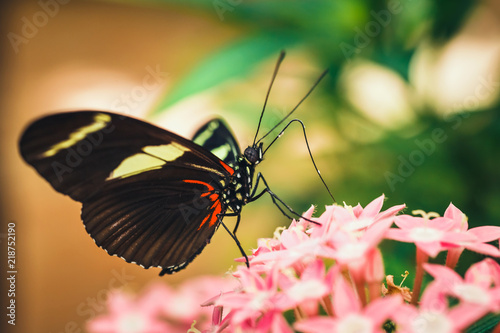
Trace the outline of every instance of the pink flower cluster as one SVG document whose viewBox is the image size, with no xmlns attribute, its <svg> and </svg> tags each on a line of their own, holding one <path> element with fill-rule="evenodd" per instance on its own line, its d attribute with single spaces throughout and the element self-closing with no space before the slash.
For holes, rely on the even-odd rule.
<svg viewBox="0 0 500 333">
<path fill-rule="evenodd" d="M 108 295 L 107 304 L 108 314 L 101 315 L 88 322 L 87 327 L 88 332 L 103 333 L 142 333 L 187 332 L 195 322 L 200 325 L 209 326 L 213 309 L 199 306 L 215 294 L 222 290 L 227 290 L 237 286 L 236 280 L 219 277 L 204 276 L 186 281 L 180 287 L 175 289 L 166 284 L 158 283 L 149 286 L 140 296 L 136 297 L 122 291 L 113 291 Z"/>
<path fill-rule="evenodd" d="M 229 290 L 214 281 L 213 285 L 197 282 L 198 289 L 189 281 L 187 285 L 206 297 L 202 307 L 196 307 L 191 301 L 192 294 L 185 294 L 182 300 L 160 291 L 120 308 L 119 299 L 110 298 L 109 306 L 110 314 L 97 318 L 89 324 L 89 330 L 94 333 L 113 332 L 174 332 L 172 324 L 182 322 L 184 330 L 196 319 L 189 332 L 374 332 L 460 332 L 487 314 L 500 312 L 500 265 L 493 259 L 487 258 L 471 266 L 463 278 L 453 270 L 465 248 L 499 259 L 500 249 L 488 243 L 500 239 L 500 227 L 487 226 L 468 229 L 467 217 L 451 203 L 442 217 L 418 211 L 413 214 L 422 216 L 397 215 L 405 206 L 399 205 L 381 212 L 384 196 L 380 196 L 365 207 L 332 205 L 318 218 L 313 218 L 313 207 L 307 211 L 299 221 L 293 221 L 288 228 L 279 228 L 272 239 L 259 239 L 258 246 L 250 257 L 250 269 L 242 265 L 232 274 L 239 282 L 237 289 Z M 415 281 L 412 289 L 394 285 L 392 275 L 386 275 L 379 243 L 385 239 L 414 243 L 416 247 Z M 122 330 L 119 325 L 138 317 L 142 318 L 142 326 L 137 329 Z M 429 264 L 428 260 L 443 251 L 448 251 L 445 265 Z M 423 278 L 426 271 L 433 279 L 421 294 Z M 176 302 L 192 305 L 173 310 L 165 307 Z M 207 320 L 201 309 L 213 309 L 211 320 Z M 202 285 L 208 289 L 203 292 L 198 287 Z M 390 260 L 389 254 L 385 254 L 385 260 Z"/>
</svg>

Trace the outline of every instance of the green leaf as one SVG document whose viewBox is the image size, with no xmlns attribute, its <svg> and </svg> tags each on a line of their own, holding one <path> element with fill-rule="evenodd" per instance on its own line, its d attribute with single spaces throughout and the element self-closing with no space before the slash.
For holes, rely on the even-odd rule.
<svg viewBox="0 0 500 333">
<path fill-rule="evenodd" d="M 297 39 L 288 33 L 284 32 L 273 32 L 273 34 L 261 34 L 243 39 L 227 46 L 208 57 L 189 72 L 153 109 L 152 114 L 156 115 L 164 111 L 169 107 L 185 98 L 198 93 L 222 83 L 229 79 L 244 76 L 251 72 L 260 62 L 271 56 L 278 56 L 280 50 L 285 49 L 294 43 Z"/>
</svg>

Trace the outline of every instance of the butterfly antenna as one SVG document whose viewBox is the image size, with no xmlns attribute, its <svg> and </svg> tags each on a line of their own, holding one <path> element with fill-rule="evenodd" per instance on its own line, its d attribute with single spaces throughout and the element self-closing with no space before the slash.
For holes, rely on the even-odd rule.
<svg viewBox="0 0 500 333">
<path fill-rule="evenodd" d="M 312 92 L 328 72 L 328 69 L 323 72 L 310 89 L 307 93 L 291 111 L 279 122 L 270 130 L 256 142 L 257 144 L 261 141 L 266 137 L 279 126 L 293 113 Z M 254 145 L 255 145 L 255 139 L 254 141 Z M 260 122 L 259 120 L 259 124 L 260 126 Z M 267 102 L 267 97 L 266 100 Z M 262 114 L 261 117 L 262 119 Z"/>
<path fill-rule="evenodd" d="M 328 186 L 322 176 L 317 166 L 311 151 L 309 143 L 307 137 L 305 126 L 301 120 L 297 119 L 293 119 L 286 125 L 277 137 L 269 144 L 265 150 L 264 149 L 263 155 L 265 155 L 266 151 L 282 136 L 285 131 L 292 123 L 297 122 L 301 125 L 303 132 L 304 137 L 306 146 L 311 160 L 316 172 L 318 175 L 321 181 L 328 192 L 334 203 L 336 201 Z"/>
<path fill-rule="evenodd" d="M 259 120 L 256 133 L 253 142 L 253 146 L 255 145 L 260 127 L 263 116 L 267 103 L 270 93 L 272 87 L 280 66 L 285 56 L 285 52 L 282 50 L 277 61 L 271 81 L 268 89 L 267 92 L 263 107 Z"/>
</svg>

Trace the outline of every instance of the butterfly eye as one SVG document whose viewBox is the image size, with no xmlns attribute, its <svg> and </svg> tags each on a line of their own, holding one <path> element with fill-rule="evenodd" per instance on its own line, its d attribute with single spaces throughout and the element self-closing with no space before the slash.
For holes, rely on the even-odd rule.
<svg viewBox="0 0 500 333">
<path fill-rule="evenodd" d="M 257 151 L 258 150 L 253 147 L 247 147 L 244 152 L 244 155 L 247 160 L 252 164 L 255 164 L 259 162 L 259 155 Z"/>
</svg>

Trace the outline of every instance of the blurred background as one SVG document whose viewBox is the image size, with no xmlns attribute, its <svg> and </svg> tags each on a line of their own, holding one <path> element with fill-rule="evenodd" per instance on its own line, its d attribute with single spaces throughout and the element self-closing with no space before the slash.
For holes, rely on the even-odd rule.
<svg viewBox="0 0 500 333">
<path fill-rule="evenodd" d="M 337 202 L 363 206 L 383 193 L 387 196 L 386 207 L 406 202 L 408 213 L 417 208 L 442 214 L 451 201 L 468 215 L 470 226 L 500 224 L 500 121 L 499 117 L 500 63 L 500 2 L 495 0 L 420 1 L 402 0 L 378 1 L 359 0 L 255 1 L 249 0 L 129 1 L 40 0 L 12 2 L 1 7 L 2 42 L 0 108 L 0 218 L 1 274 L 5 274 L 7 223 L 16 223 L 16 296 L 17 312 L 15 329 L 8 325 L 2 310 L 2 332 L 84 332 L 85 321 L 103 312 L 107 294 L 113 287 L 136 291 L 157 280 L 173 284 L 201 274 L 224 274 L 240 252 L 224 230 L 217 232 L 211 243 L 188 268 L 172 276 L 158 278 L 158 269 L 146 270 L 105 254 L 85 232 L 79 216 L 81 205 L 54 191 L 35 171 L 20 159 L 17 142 L 24 127 L 35 118 L 59 111 L 88 109 L 109 110 L 142 118 L 189 138 L 210 117 L 222 116 L 230 125 L 243 148 L 252 142 L 265 95 L 279 53 L 283 48 L 287 54 L 274 85 L 262 127 L 268 130 L 298 103 L 324 69 L 330 69 L 327 76 L 293 116 L 305 122 L 312 153 Z M 297 211 L 304 211 L 313 203 L 320 215 L 331 201 L 312 166 L 300 127 L 293 125 L 268 152 L 260 167 L 274 192 Z M 244 208 L 238 235 L 245 249 L 251 250 L 259 237 L 271 237 L 275 228 L 289 223 L 266 196 Z M 397 275 L 413 270 L 414 248 L 388 242 L 384 244 L 386 273 Z M 467 253 L 457 269 L 463 271 L 480 257 Z M 1 278 L 3 310 L 7 306 L 5 276 Z M 229 217 L 224 222 L 234 225 Z"/>
</svg>

